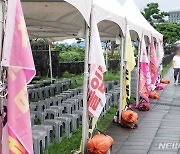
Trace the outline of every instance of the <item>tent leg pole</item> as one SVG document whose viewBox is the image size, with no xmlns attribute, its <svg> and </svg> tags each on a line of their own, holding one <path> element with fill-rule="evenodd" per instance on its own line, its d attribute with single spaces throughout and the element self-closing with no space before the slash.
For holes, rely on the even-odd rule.
<svg viewBox="0 0 180 154">
<path fill-rule="evenodd" d="M 138 108 L 140 99 L 139 96 L 139 84 L 140 80 L 139 82 L 140 78 L 140 70 L 139 72 L 140 68 L 140 61 L 141 51 L 141 47 L 142 41 L 141 41 L 143 37 L 143 33 L 142 36 L 139 40 L 138 50 L 138 54 L 137 67 L 137 85 L 136 98 L 136 108 Z"/>
<path fill-rule="evenodd" d="M 52 62 L 51 49 L 51 45 L 49 45 L 49 64 L 50 72 L 51 84 L 52 82 L 53 77 L 52 70 Z"/>
<path fill-rule="evenodd" d="M 0 13 L 1 11 L 0 18 L 0 61 L 2 61 L 3 52 L 2 49 L 3 38 L 4 22 L 4 12 L 5 8 L 3 7 L 5 7 L 4 2 L 3 0 L 0 0 Z M 2 154 L 2 130 L 3 124 L 2 126 L 2 121 L 1 117 L 2 119 L 3 107 L 3 102 L 4 100 L 1 96 L 0 101 L 0 154 Z M 0 81 L 4 80 L 3 79 L 3 68 L 1 64 L 0 69 Z M 3 92 L 4 91 L 0 92 L 3 93 Z"/>
<path fill-rule="evenodd" d="M 140 61 L 140 42 L 139 44 L 138 50 L 138 54 L 137 67 L 137 85 L 136 98 L 136 107 L 138 107 L 139 103 L 139 83 L 140 71 L 139 73 L 140 63 L 139 65 Z"/>
<path fill-rule="evenodd" d="M 106 56 L 106 63 L 107 75 L 108 73 L 108 50 L 109 49 L 105 48 Z"/>
<path fill-rule="evenodd" d="M 88 132 L 88 118 L 87 105 L 87 101 L 88 85 L 88 78 L 89 74 L 88 69 L 88 65 L 89 49 L 89 35 L 90 33 L 88 25 L 86 25 L 86 37 L 85 39 L 86 43 L 85 54 L 84 71 L 84 75 L 83 92 L 83 113 L 82 130 L 82 154 L 88 153 L 87 152 L 87 148 Z"/>
<path fill-rule="evenodd" d="M 121 120 L 121 115 L 123 108 L 123 104 L 122 106 L 123 102 L 123 86 L 124 72 L 124 38 L 122 35 L 121 48 L 120 50 L 120 46 L 119 44 L 119 49 L 121 57 L 120 68 L 120 92 L 119 107 L 119 123 Z"/>
</svg>

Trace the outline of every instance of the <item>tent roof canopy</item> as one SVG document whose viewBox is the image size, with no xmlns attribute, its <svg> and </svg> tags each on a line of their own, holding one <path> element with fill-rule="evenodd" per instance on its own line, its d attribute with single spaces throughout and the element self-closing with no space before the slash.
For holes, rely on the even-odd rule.
<svg viewBox="0 0 180 154">
<path fill-rule="evenodd" d="M 156 38 L 157 39 L 162 39 L 163 36 L 158 31 L 154 29 L 144 17 L 139 10 L 136 5 L 134 1 L 132 0 L 126 0 L 125 4 L 123 6 L 124 11 L 126 12 L 126 16 L 128 21 L 128 25 L 130 30 L 133 30 L 137 32 L 140 38 L 141 38 L 143 33 L 143 35 L 147 35 L 149 38 L 150 40 L 151 36 L 152 36 Z"/>
<path fill-rule="evenodd" d="M 125 14 L 120 10 L 117 9 L 117 7 L 115 12 L 113 9 L 115 6 L 116 8 L 115 2 L 114 4 L 114 0 L 111 1 L 107 0 L 94 0 L 93 3 L 93 5 L 95 8 L 96 17 L 98 25 L 99 31 L 101 38 L 101 40 L 116 40 L 116 38 L 119 34 L 123 35 L 125 32 Z"/>
<path fill-rule="evenodd" d="M 90 24 L 90 19 L 91 5 L 92 1 L 90 0 L 87 1 L 83 0 L 22 0 L 22 4 L 25 17 L 28 30 L 31 39 L 32 38 L 49 38 L 55 41 L 69 38 L 73 38 L 77 37 L 78 33 L 85 25 L 85 20 L 88 25 Z"/>
<path fill-rule="evenodd" d="M 92 4 L 92 0 L 22 0 L 22 4 L 30 38 L 48 38 L 53 41 L 62 40 L 69 38 L 73 38 L 78 37 L 79 32 L 84 33 L 85 22 L 90 26 L 90 16 Z M 161 39 L 162 41 L 163 36 L 152 27 L 146 20 L 140 12 L 133 0 L 127 0 L 123 7 L 120 4 L 117 0 L 94 0 L 93 5 L 95 8 L 96 17 L 101 38 L 101 39 L 106 40 L 113 40 L 119 35 L 117 34 L 125 33 L 125 29 L 126 23 L 125 16 L 127 19 L 127 23 L 130 30 L 136 31 L 138 34 L 139 38 L 141 38 L 142 34 L 146 35 L 150 38 L 152 34 L 157 40 Z M 134 32 L 132 31 L 132 36 Z"/>
</svg>

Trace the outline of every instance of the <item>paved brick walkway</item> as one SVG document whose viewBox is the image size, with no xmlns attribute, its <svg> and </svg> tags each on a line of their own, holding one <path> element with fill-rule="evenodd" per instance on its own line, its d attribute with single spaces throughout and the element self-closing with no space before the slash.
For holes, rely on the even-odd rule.
<svg viewBox="0 0 180 154">
<path fill-rule="evenodd" d="M 180 143 L 180 86 L 176 85 L 177 86 L 173 85 L 173 71 L 171 68 L 166 76 L 166 78 L 171 80 L 171 84 L 166 86 L 164 90 L 160 92 L 160 99 L 157 101 L 151 99 L 151 110 L 148 112 L 139 112 L 137 111 L 139 115 L 138 128 L 134 130 L 122 128 L 114 124 L 107 130 L 107 134 L 113 137 L 115 141 L 115 145 L 114 145 L 112 150 L 112 154 L 180 154 L 180 150 L 176 149 L 159 149 L 159 143 Z"/>
</svg>

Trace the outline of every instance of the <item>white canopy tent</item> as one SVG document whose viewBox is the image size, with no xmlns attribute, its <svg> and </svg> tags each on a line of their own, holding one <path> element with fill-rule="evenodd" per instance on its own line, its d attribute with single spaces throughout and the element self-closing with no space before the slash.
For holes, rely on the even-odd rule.
<svg viewBox="0 0 180 154">
<path fill-rule="evenodd" d="M 118 14 L 112 9 L 115 8 L 115 3 L 114 5 L 113 1 L 103 0 L 95 0 L 93 1 L 93 5 L 95 8 L 96 18 L 98 23 L 99 33 L 100 31 L 101 40 L 116 40 L 117 37 L 119 37 L 119 34 L 124 35 L 125 29 L 125 15 L 124 13 L 120 11 L 120 13 Z"/>
<path fill-rule="evenodd" d="M 91 7 L 92 1 L 90 0 L 87 1 L 83 0 L 22 0 L 23 9 L 30 38 L 48 38 L 52 40 L 53 41 L 59 40 L 63 40 L 69 38 L 73 38 L 77 37 L 78 34 L 81 29 L 85 27 L 85 20 L 88 25 L 90 25 L 90 17 Z"/>
<path fill-rule="evenodd" d="M 114 12 L 112 13 L 118 14 L 116 15 L 123 14 L 125 17 L 125 30 L 127 27 L 128 24 L 128 28 L 130 26 L 132 30 L 140 33 L 142 30 L 141 24 L 140 26 L 138 22 L 134 22 L 128 17 L 127 13 L 119 2 L 118 0 L 111 0 L 111 3 L 113 3 L 113 7 L 112 8 L 108 8 Z M 133 32 L 131 32 L 132 33 L 132 37 L 133 39 L 138 36 L 133 35 Z"/>
<path fill-rule="evenodd" d="M 88 134 L 87 131 L 88 124 L 87 119 L 87 95 L 88 73 L 88 61 L 89 39 L 90 21 L 90 17 L 92 5 L 92 0 L 22 0 L 23 8 L 26 22 L 30 38 L 43 38 L 50 39 L 51 42 L 59 40 L 63 40 L 69 38 L 73 38 L 77 37 L 80 32 L 83 32 L 81 36 L 85 36 L 86 45 L 85 60 L 84 72 L 83 103 L 83 138 L 82 153 L 85 153 L 86 146 Z M 94 6 L 96 10 L 96 15 L 101 38 L 104 40 L 115 40 L 121 34 L 122 41 L 121 44 L 123 48 L 123 35 L 125 34 L 126 28 L 126 21 L 124 12 L 118 6 L 115 0 L 110 1 L 108 0 L 94 0 Z M 139 35 L 143 33 L 148 36 L 150 36 L 152 30 L 155 37 L 160 35 L 151 28 L 153 27 L 148 26 L 139 15 L 135 18 L 140 17 L 140 20 L 131 20 L 131 16 L 127 16 L 128 23 L 130 24 L 133 30 L 136 30 Z M 142 21 L 144 22 L 142 31 L 142 27 L 138 27 L 137 23 L 141 23 Z M 123 58 L 121 59 L 121 70 L 123 70 Z M 121 81 L 123 81 L 123 74 L 121 74 Z M 121 47 L 122 53 L 121 57 L 123 57 L 123 49 Z M 128 10 L 132 10 L 128 6 Z M 132 0 L 127 0 L 129 2 Z M 148 29 L 145 28 L 148 27 Z M 120 72 L 123 73 L 123 71 Z"/>
<path fill-rule="evenodd" d="M 146 20 L 137 7 L 134 1 L 132 0 L 126 0 L 126 1 L 123 6 L 123 9 L 126 15 L 128 24 L 130 30 L 133 30 L 137 32 L 141 40 L 142 35 L 145 35 L 149 37 L 150 40 L 151 36 L 155 37 L 157 40 L 161 39 L 161 40 L 163 39 L 163 35 L 161 34 L 151 26 L 147 20 Z M 138 26 L 133 26 L 136 25 Z M 132 23 L 134 24 L 131 24 Z"/>
</svg>

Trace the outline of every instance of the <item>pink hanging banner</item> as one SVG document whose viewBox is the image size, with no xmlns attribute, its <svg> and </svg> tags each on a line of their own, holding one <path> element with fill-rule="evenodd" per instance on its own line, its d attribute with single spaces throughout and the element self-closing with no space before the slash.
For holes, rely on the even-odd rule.
<svg viewBox="0 0 180 154">
<path fill-rule="evenodd" d="M 149 60 L 147 56 L 147 52 L 144 38 L 143 36 L 141 50 L 140 65 L 140 76 L 139 89 L 139 93 L 141 97 L 142 98 L 148 102 L 149 102 L 150 87 L 151 81 L 150 73 L 149 68 Z"/>
<path fill-rule="evenodd" d="M 4 104 L 8 111 L 3 114 L 7 114 L 7 121 L 4 120 L 3 134 L 2 141 L 2 153 L 7 153 L 12 154 L 16 153 L 29 154 L 33 154 L 32 134 L 30 116 L 28 97 L 27 89 L 27 85 L 35 75 L 35 70 L 33 58 L 30 44 L 24 17 L 20 0 L 9 0 L 8 2 L 7 15 L 7 19 L 6 23 L 5 32 L 3 58 L 3 66 L 8 67 L 8 91 L 7 104 Z"/>
<path fill-rule="evenodd" d="M 158 70 L 158 66 L 156 52 L 155 53 L 156 49 L 155 51 L 154 40 L 152 36 L 151 40 L 150 49 L 150 66 L 151 80 L 151 84 L 154 85 L 155 85 L 156 81 L 158 77 L 158 73 L 159 75 Z"/>
</svg>

